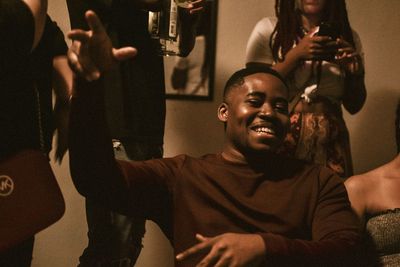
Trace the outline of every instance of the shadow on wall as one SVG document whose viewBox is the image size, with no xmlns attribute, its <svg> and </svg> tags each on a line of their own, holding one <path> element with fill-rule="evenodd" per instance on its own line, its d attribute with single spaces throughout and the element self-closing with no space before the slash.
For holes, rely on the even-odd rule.
<svg viewBox="0 0 400 267">
<path fill-rule="evenodd" d="M 380 88 L 378 87 L 373 90 L 368 90 L 367 100 L 362 110 L 357 115 L 350 115 L 346 114 L 346 122 L 351 131 L 350 135 L 354 168 L 356 174 L 371 170 L 389 161 L 396 155 L 395 130 L 394 122 L 396 105 L 400 98 L 400 92 L 394 88 L 384 87 Z"/>
</svg>

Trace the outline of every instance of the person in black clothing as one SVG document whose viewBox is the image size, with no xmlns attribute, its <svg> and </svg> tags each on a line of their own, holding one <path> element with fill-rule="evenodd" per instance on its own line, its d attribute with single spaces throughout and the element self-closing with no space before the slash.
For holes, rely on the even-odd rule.
<svg viewBox="0 0 400 267">
<path fill-rule="evenodd" d="M 23 1 L 7 0 L 0 0 L 0 31 L 3 37 L 0 45 L 0 160 L 25 149 L 39 149 L 48 154 L 52 148 L 52 139 L 54 130 L 57 129 L 58 134 L 55 160 L 61 162 L 67 148 L 66 132 L 69 104 L 69 96 L 72 85 L 72 73 L 68 65 L 66 56 L 67 48 L 62 32 L 46 13 L 47 9 L 47 1 L 41 0 L 27 0 Z M 0 254 L 0 267 L 21 267 L 30 266 L 32 257 L 34 238 L 32 237 L 20 244 Z M 54 88 L 56 99 L 55 108 L 52 104 L 52 88 Z"/>
</svg>

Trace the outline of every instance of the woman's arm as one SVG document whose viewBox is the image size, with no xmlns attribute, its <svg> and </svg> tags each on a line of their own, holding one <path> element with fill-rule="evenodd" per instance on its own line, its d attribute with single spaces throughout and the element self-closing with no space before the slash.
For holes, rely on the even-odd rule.
<svg viewBox="0 0 400 267">
<path fill-rule="evenodd" d="M 32 50 L 36 47 L 40 40 L 42 36 L 44 29 L 46 21 L 47 7 L 48 1 L 46 0 L 23 0 L 27 5 L 31 11 L 34 19 L 35 28 L 34 31 L 34 37 L 32 46 Z"/>
<path fill-rule="evenodd" d="M 53 88 L 55 95 L 54 115 L 55 119 L 57 133 L 56 138 L 56 143 L 55 160 L 60 163 L 67 150 L 68 123 L 69 109 L 69 101 L 72 89 L 72 85 L 73 75 L 71 70 L 68 65 L 67 56 L 59 56 L 53 59 Z"/>
<path fill-rule="evenodd" d="M 353 35 L 355 47 L 343 39 L 339 39 L 338 43 L 340 47 L 338 52 L 337 61 L 342 67 L 346 73 L 345 82 L 345 89 L 343 99 L 343 105 L 350 114 L 354 114 L 361 110 L 366 100 L 366 91 L 364 75 L 365 71 L 364 66 L 364 61 L 361 42 L 359 37 L 357 33 L 353 30 Z"/>
<path fill-rule="evenodd" d="M 365 198 L 364 189 L 364 185 L 363 183 L 365 179 L 362 179 L 362 176 L 358 175 L 359 176 L 353 176 L 347 179 L 344 184 L 346 188 L 351 205 L 354 211 L 357 215 L 358 217 L 361 221 L 363 224 L 365 211 L 366 209 Z"/>
<path fill-rule="evenodd" d="M 322 56 L 327 53 L 327 51 L 322 44 L 331 40 L 326 36 L 315 36 L 315 30 L 310 31 L 298 44 L 287 53 L 282 61 L 276 62 L 273 56 L 270 45 L 269 45 L 271 36 L 274 28 L 274 23 L 273 18 L 264 18 L 257 23 L 252 32 L 247 43 L 246 54 L 246 66 L 265 64 L 270 65 L 284 77 L 288 76 L 298 65 L 302 60 L 313 59 Z"/>
<path fill-rule="evenodd" d="M 285 56 L 283 61 L 278 62 L 272 67 L 277 71 L 284 77 L 288 76 L 298 65 L 301 61 L 306 60 L 312 60 L 314 59 L 318 60 L 320 58 L 330 54 L 330 46 L 326 45 L 328 42 L 333 41 L 327 36 L 316 36 L 315 31 L 311 30 L 308 34 L 303 37 L 298 44 L 289 51 Z"/>
</svg>

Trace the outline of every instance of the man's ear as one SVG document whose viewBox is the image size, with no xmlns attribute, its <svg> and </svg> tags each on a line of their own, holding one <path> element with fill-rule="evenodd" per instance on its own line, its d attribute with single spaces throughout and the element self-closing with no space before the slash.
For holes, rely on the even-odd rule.
<svg viewBox="0 0 400 267">
<path fill-rule="evenodd" d="M 228 104 L 224 103 L 222 103 L 218 108 L 218 117 L 221 122 L 226 122 L 228 118 Z"/>
</svg>

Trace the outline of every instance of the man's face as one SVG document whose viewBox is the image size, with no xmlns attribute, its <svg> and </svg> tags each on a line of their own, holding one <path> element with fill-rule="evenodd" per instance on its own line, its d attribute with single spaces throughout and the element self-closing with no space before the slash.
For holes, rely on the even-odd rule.
<svg viewBox="0 0 400 267">
<path fill-rule="evenodd" d="M 226 140 L 228 145 L 228 149 L 232 149 L 241 154 L 247 153 L 275 151 L 277 147 L 281 144 L 286 134 L 289 123 L 287 94 L 287 90 L 282 82 L 276 77 L 270 74 L 264 73 L 257 73 L 244 77 L 245 83 L 232 89 L 227 96 L 227 101 L 220 106 L 219 111 L 219 116 L 220 120 L 226 122 Z"/>
</svg>

